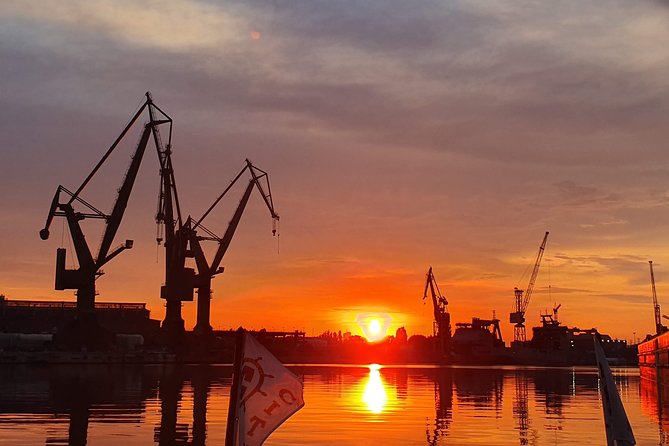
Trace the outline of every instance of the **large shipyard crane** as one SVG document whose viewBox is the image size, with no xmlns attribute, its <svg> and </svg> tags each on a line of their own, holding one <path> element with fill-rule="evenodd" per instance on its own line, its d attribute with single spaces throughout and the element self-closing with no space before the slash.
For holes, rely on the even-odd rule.
<svg viewBox="0 0 669 446">
<path fill-rule="evenodd" d="M 47 240 L 50 234 L 49 229 L 54 217 L 65 217 L 68 225 L 79 267 L 75 269 L 66 269 L 66 249 L 57 248 L 55 284 L 56 290 L 75 289 L 77 298 L 77 318 L 71 338 L 75 341 L 80 337 L 80 342 L 94 342 L 86 337 L 86 333 L 93 334 L 97 326 L 94 314 L 95 302 L 95 281 L 102 273 L 101 268 L 124 250 L 132 248 L 133 241 L 129 240 L 111 251 L 111 247 L 122 220 L 149 138 L 159 125 L 171 123 L 171 119 L 154 106 L 150 93 L 146 92 L 146 100 L 97 164 L 79 187 L 73 192 L 61 185 L 57 189 L 48 214 L 44 228 L 40 231 L 40 238 Z M 132 160 L 119 189 L 116 200 L 110 213 L 106 214 L 82 198 L 81 194 L 92 179 L 146 109 L 150 110 L 149 122 L 145 124 L 138 144 L 132 156 Z M 99 219 L 104 221 L 105 225 L 101 243 L 95 258 L 86 241 L 80 222 L 86 219 Z M 154 108 L 162 115 L 161 119 L 156 119 Z M 75 212 L 74 203 L 85 209 Z"/>
<path fill-rule="evenodd" d="M 656 332 L 657 336 L 667 331 L 667 327 L 663 326 L 661 320 L 661 313 L 660 306 L 658 302 L 657 298 L 653 266 L 653 262 L 649 260 L 650 274 L 652 290 L 652 298 L 654 310 L 654 317 Z"/>
<path fill-rule="evenodd" d="M 195 274 L 194 269 L 185 267 L 185 262 L 188 255 L 188 236 L 185 230 L 180 207 L 171 155 L 172 151 L 171 147 L 172 127 L 170 123 L 167 144 L 163 144 L 158 128 L 153 132 L 154 140 L 158 153 L 160 165 L 160 184 L 158 208 L 156 215 L 156 221 L 158 225 L 158 232 L 156 240 L 159 244 L 163 242 L 166 250 L 165 263 L 165 283 L 161 288 L 160 297 L 166 300 L 166 312 L 162 327 L 167 334 L 168 342 L 175 343 L 184 331 L 184 323 L 181 313 L 181 301 L 193 301 L 195 282 Z M 154 111 L 150 109 L 152 120 Z M 158 111 L 162 112 L 159 108 L 155 107 Z"/>
<path fill-rule="evenodd" d="M 446 299 L 441 293 L 435 278 L 431 266 L 427 273 L 423 296 L 423 300 L 427 299 L 429 289 L 432 300 L 434 313 L 433 330 L 433 334 L 437 342 L 436 346 L 440 354 L 448 356 L 450 353 L 451 327 L 450 322 L 450 314 L 447 307 L 448 303 Z"/>
<path fill-rule="evenodd" d="M 525 315 L 531 296 L 538 273 L 540 265 L 544 252 L 549 232 L 546 232 L 537 255 L 528 285 L 525 291 L 514 287 L 514 307 L 515 311 L 510 313 L 510 323 L 515 324 L 514 329 L 514 342 L 526 342 Z"/>
<path fill-rule="evenodd" d="M 202 335 L 211 332 L 210 316 L 211 283 L 213 278 L 224 270 L 220 265 L 229 247 L 254 187 L 259 191 L 273 219 L 272 235 L 276 235 L 279 217 L 275 210 L 271 194 L 268 173 L 256 167 L 247 159 L 246 164 L 243 168 L 199 220 L 193 221 L 190 217 L 185 224 L 185 230 L 188 231 L 190 247 L 196 263 L 197 268 L 196 285 L 198 289 L 197 298 L 197 320 L 195 328 L 196 333 Z M 223 236 L 219 237 L 202 224 L 205 219 L 247 170 L 251 176 L 241 199 Z M 219 244 L 211 264 L 207 260 L 200 241 L 213 241 Z M 199 236 L 196 230 L 202 230 L 207 236 Z"/>
</svg>

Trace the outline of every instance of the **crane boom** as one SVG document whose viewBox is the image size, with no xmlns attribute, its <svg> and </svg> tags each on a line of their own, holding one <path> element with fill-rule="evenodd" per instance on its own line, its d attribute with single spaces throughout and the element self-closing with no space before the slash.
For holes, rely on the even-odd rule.
<svg viewBox="0 0 669 446">
<path fill-rule="evenodd" d="M 249 182 L 228 226 L 224 235 L 221 239 L 214 258 L 209 268 L 210 269 L 209 274 L 214 274 L 218 269 L 223 258 L 229 247 L 250 197 L 255 181 L 254 179 Z"/>
<path fill-rule="evenodd" d="M 531 277 L 527 288 L 524 294 L 522 305 L 522 311 L 525 312 L 529 304 L 530 298 L 532 294 L 533 290 L 545 249 L 549 232 L 546 232 L 543 240 L 538 252 L 533 268 Z"/>
<path fill-rule="evenodd" d="M 119 189 L 117 199 L 110 215 L 107 220 L 107 224 L 101 244 L 98 253 L 96 264 L 98 269 L 110 260 L 108 257 L 109 250 L 120 225 L 124 213 L 128 203 L 129 199 L 148 141 L 153 123 L 149 125 L 145 126 L 140 142 L 134 155 L 121 187 Z"/>
</svg>

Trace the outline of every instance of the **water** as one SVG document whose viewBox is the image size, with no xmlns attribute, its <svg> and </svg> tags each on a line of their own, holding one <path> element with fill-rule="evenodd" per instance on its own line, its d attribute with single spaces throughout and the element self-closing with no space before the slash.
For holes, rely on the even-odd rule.
<svg viewBox="0 0 669 446">
<path fill-rule="evenodd" d="M 272 434 L 265 444 L 269 446 L 306 445 L 529 445 L 606 444 L 596 369 L 585 368 L 553 369 L 519 368 L 360 367 L 352 366 L 304 366 L 291 368 L 304 379 L 306 406 Z M 129 367 L 84 365 L 80 366 L 0 366 L 0 445 L 7 445 L 203 445 L 223 445 L 232 369 L 225 366 L 145 366 Z M 614 374 L 639 445 L 669 444 L 669 422 L 661 421 L 669 410 L 650 381 L 640 380 L 638 369 L 616 369 Z"/>
</svg>

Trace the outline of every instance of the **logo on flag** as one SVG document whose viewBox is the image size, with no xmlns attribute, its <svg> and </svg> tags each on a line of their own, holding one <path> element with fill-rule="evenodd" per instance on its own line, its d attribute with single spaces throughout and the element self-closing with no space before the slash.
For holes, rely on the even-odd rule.
<svg viewBox="0 0 669 446">
<path fill-rule="evenodd" d="M 251 335 L 245 331 L 242 361 L 235 370 L 239 375 L 238 383 L 239 389 L 237 407 L 237 414 L 236 445 L 243 446 L 260 446 L 271 433 L 293 414 L 304 406 L 303 393 L 303 385 L 300 379 L 285 367 L 263 346 Z"/>
</svg>

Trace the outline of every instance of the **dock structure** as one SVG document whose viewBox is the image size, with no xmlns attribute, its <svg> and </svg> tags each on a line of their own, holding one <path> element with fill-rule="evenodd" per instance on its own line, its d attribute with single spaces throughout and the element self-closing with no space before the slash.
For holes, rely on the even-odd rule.
<svg viewBox="0 0 669 446">
<path fill-rule="evenodd" d="M 8 299 L 0 294 L 0 332 L 9 333 L 55 333 L 65 325 L 77 316 L 77 303 L 73 301 L 19 300 Z M 150 318 L 150 312 L 144 303 L 112 302 L 95 302 L 94 311 L 101 326 L 113 333 L 122 334 L 148 334 L 158 329 L 160 325 L 159 321 Z"/>
</svg>

